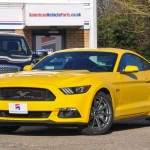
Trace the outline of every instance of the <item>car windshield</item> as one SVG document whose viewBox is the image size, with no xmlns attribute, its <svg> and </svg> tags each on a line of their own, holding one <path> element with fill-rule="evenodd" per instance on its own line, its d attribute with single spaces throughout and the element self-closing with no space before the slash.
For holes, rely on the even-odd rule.
<svg viewBox="0 0 150 150">
<path fill-rule="evenodd" d="M 112 72 L 117 58 L 117 54 L 116 53 L 104 52 L 58 52 L 60 53 L 56 53 L 49 56 L 44 59 L 35 66 L 34 66 L 32 70 L 38 70 L 36 69 L 45 70 L 87 70 L 93 72 Z"/>
<path fill-rule="evenodd" d="M 28 56 L 32 54 L 31 53 L 24 37 L 18 36 L 0 36 L 0 56 L 16 57 L 24 56 Z"/>
</svg>

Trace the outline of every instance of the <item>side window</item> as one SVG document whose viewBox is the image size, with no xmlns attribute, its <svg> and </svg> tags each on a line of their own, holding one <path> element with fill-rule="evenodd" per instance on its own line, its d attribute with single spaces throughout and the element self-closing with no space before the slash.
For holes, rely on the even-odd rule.
<svg viewBox="0 0 150 150">
<path fill-rule="evenodd" d="M 142 69 L 143 71 L 148 70 L 150 70 L 150 63 L 149 63 L 143 59 L 137 56 L 134 56 L 137 58 L 135 58 L 139 63 L 140 65 L 141 63 Z"/>
<path fill-rule="evenodd" d="M 130 65 L 131 66 L 137 66 L 139 69 L 140 71 L 142 69 L 141 65 L 135 60 L 134 55 L 130 54 L 124 54 L 121 59 L 119 66 L 119 71 L 120 71 L 124 69 L 125 69 L 125 67 Z"/>
<path fill-rule="evenodd" d="M 120 63 L 119 64 L 118 71 L 124 70 L 127 65 L 127 61 L 126 63 L 127 58 L 127 54 L 124 54 L 121 59 Z"/>
<path fill-rule="evenodd" d="M 135 55 L 131 54 L 124 54 L 121 59 L 119 66 L 118 71 L 120 71 L 124 69 L 125 69 L 125 67 L 129 65 L 136 66 L 138 67 L 140 71 L 149 70 L 150 70 L 150 64 L 141 58 Z"/>
<path fill-rule="evenodd" d="M 27 49 L 24 39 L 21 39 L 20 44 L 20 51 L 21 49 L 24 53 L 25 54 L 29 53 L 27 51 Z"/>
</svg>

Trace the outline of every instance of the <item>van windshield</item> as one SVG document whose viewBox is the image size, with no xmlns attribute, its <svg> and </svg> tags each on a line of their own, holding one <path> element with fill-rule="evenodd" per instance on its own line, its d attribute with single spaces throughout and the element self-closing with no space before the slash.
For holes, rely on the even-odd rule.
<svg viewBox="0 0 150 150">
<path fill-rule="evenodd" d="M 0 36 L 0 56 L 16 57 L 28 56 L 32 54 L 31 53 L 24 37 L 20 36 Z"/>
</svg>

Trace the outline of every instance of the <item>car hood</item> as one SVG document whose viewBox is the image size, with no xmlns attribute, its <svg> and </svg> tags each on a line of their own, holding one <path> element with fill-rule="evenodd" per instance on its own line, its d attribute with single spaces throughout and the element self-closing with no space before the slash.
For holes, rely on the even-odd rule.
<svg viewBox="0 0 150 150">
<path fill-rule="evenodd" d="M 76 70 L 70 71 L 42 71 L 35 70 L 31 71 L 24 71 L 16 73 L 11 73 L 0 75 L 0 80 L 1 84 L 0 86 L 1 86 L 5 84 L 18 86 L 22 84 L 47 84 L 59 86 L 64 86 L 69 84 L 70 85 L 78 85 L 81 83 L 85 84 L 89 84 L 87 80 L 88 78 L 93 76 L 95 73 L 90 72 L 86 70 L 82 70 L 80 71 Z"/>
</svg>

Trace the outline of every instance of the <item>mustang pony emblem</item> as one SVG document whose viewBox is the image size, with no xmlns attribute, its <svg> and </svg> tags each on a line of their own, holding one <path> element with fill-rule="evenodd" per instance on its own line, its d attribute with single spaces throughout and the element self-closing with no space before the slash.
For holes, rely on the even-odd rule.
<svg viewBox="0 0 150 150">
<path fill-rule="evenodd" d="M 22 97 L 23 97 L 27 94 L 31 93 L 29 92 L 18 91 L 17 94 L 18 94 Z"/>
</svg>

